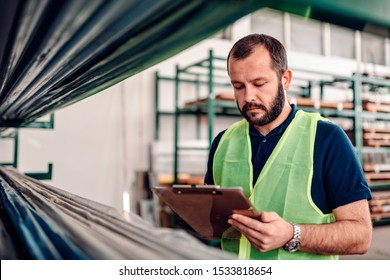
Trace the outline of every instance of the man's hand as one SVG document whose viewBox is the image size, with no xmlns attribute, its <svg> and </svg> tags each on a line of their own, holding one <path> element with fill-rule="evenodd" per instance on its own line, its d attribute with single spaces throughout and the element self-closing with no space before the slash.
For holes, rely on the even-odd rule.
<svg viewBox="0 0 390 280">
<path fill-rule="evenodd" d="M 258 218 L 252 218 L 238 214 L 233 214 L 228 221 L 233 227 L 247 237 L 247 238 L 256 249 L 262 252 L 266 252 L 281 247 L 293 237 L 293 226 L 284 220 L 275 212 L 261 212 Z"/>
<path fill-rule="evenodd" d="M 299 224 L 301 229 L 301 244 L 300 251 L 318 254 L 342 255 L 347 254 L 365 254 L 371 245 L 372 235 L 372 224 L 367 200 L 363 199 L 337 208 L 333 210 L 336 221 L 332 223 L 324 224 Z M 228 221 L 232 226 L 246 236 L 247 238 L 256 249 L 262 252 L 269 251 L 281 247 L 293 237 L 293 226 L 284 220 L 274 212 L 261 212 L 257 218 L 252 218 L 237 214 L 233 214 Z"/>
</svg>

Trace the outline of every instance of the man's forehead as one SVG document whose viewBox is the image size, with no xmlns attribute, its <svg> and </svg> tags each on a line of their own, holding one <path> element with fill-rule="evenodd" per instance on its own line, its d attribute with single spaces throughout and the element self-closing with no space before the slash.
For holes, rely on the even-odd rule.
<svg viewBox="0 0 390 280">
<path fill-rule="evenodd" d="M 268 51 L 268 50 L 261 46 L 255 48 L 248 57 L 247 55 L 245 58 L 239 58 L 231 57 L 228 64 L 230 68 L 231 63 L 232 64 L 243 63 L 250 63 L 252 64 L 257 63 L 262 64 L 271 65 L 271 57 Z"/>
</svg>

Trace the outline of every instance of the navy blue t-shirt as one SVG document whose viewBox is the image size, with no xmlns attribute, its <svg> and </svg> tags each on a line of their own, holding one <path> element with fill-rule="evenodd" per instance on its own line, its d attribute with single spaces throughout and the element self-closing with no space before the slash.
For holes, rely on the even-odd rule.
<svg viewBox="0 0 390 280">
<path fill-rule="evenodd" d="M 331 213 L 333 209 L 361 199 L 371 199 L 371 193 L 364 176 L 359 160 L 352 144 L 343 130 L 338 126 L 330 122 L 322 121 L 318 121 L 314 149 L 313 175 L 311 193 L 313 201 L 321 211 L 325 214 Z M 254 127 L 250 126 L 249 133 L 251 141 L 252 151 L 253 178 L 254 184 L 266 162 L 286 129 L 294 117 L 298 109 L 295 105 L 291 105 L 292 111 L 286 120 L 279 126 L 274 129 L 264 137 Z M 211 145 L 205 179 L 205 184 L 214 184 L 212 169 L 214 154 L 220 140 L 225 130 L 218 134 Z"/>
</svg>

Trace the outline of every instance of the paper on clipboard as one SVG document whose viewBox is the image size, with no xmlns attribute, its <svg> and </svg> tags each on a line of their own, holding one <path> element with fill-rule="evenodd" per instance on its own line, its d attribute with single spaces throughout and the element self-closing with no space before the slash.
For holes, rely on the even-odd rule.
<svg viewBox="0 0 390 280">
<path fill-rule="evenodd" d="M 241 187 L 233 187 L 203 186 L 180 185 L 172 187 L 153 187 L 152 191 L 189 225 L 201 236 L 205 239 L 219 239 L 222 235 L 230 226 L 227 222 L 229 216 L 236 210 L 246 210 L 252 208 L 250 201 L 246 197 Z"/>
</svg>

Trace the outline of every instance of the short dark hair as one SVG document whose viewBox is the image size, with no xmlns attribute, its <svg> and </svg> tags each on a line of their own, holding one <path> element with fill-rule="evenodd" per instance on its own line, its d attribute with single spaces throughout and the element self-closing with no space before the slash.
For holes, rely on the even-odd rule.
<svg viewBox="0 0 390 280">
<path fill-rule="evenodd" d="M 268 35 L 262 34 L 251 34 L 244 37 L 235 43 L 229 53 L 227 59 L 227 67 L 229 67 L 229 60 L 231 56 L 235 59 L 243 59 L 250 56 L 256 46 L 263 46 L 269 52 L 272 62 L 272 66 L 274 70 L 277 74 L 280 79 L 288 68 L 288 64 L 286 51 L 284 47 L 281 42 L 274 38 Z"/>
</svg>

